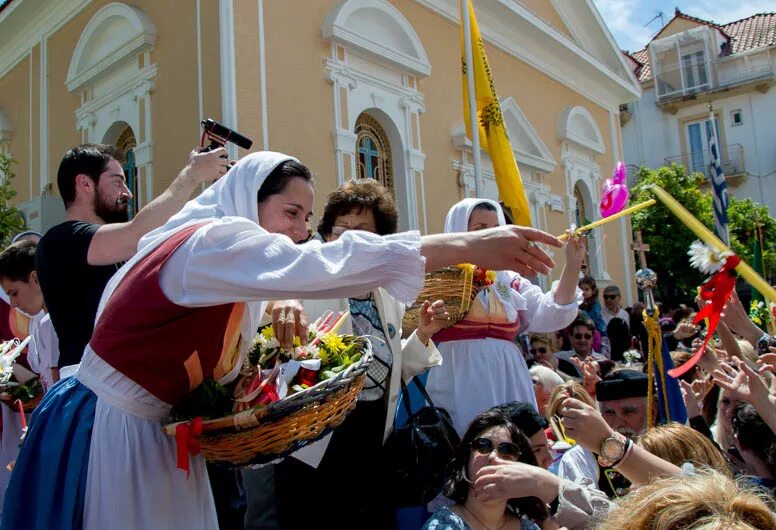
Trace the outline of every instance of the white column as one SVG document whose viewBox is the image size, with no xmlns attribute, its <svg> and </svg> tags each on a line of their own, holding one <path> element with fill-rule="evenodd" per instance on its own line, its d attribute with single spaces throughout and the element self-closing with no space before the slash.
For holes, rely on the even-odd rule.
<svg viewBox="0 0 776 530">
<path fill-rule="evenodd" d="M 219 7 L 220 68 L 221 78 L 222 108 L 222 121 L 225 126 L 237 130 L 236 73 L 234 43 L 234 13 L 233 0 L 220 0 Z M 230 159 L 237 159 L 237 147 L 230 142 L 227 148 Z"/>
</svg>

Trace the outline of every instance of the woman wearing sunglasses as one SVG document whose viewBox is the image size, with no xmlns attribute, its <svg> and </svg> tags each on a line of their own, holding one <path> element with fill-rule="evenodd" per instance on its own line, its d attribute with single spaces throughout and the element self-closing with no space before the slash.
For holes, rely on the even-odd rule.
<svg viewBox="0 0 776 530">
<path fill-rule="evenodd" d="M 525 435 L 515 427 L 503 413 L 497 410 L 488 410 L 475 418 L 465 433 L 448 468 L 448 476 L 444 489 L 444 495 L 456 503 L 451 506 L 438 509 L 425 524 L 424 530 L 524 530 L 553 529 L 558 527 L 551 518 L 546 504 L 537 497 L 527 497 L 512 499 L 487 496 L 483 499 L 483 492 L 475 490 L 475 483 L 483 472 L 492 471 L 496 468 L 505 468 L 520 462 L 539 468 L 529 442 Z"/>
</svg>

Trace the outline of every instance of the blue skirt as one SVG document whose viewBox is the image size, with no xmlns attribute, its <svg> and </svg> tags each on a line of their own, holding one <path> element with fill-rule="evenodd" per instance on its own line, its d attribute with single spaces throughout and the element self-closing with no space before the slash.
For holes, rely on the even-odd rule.
<svg viewBox="0 0 776 530">
<path fill-rule="evenodd" d="M 10 479 L 4 502 L 3 518 L 0 530 L 69 530 L 82 528 L 88 462 L 97 396 L 72 376 L 56 384 L 45 396 L 32 415 L 28 430 Z"/>
</svg>

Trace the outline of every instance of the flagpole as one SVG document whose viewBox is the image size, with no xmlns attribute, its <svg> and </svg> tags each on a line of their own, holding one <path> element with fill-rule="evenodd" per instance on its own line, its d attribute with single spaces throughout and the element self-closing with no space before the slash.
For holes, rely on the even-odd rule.
<svg viewBox="0 0 776 530">
<path fill-rule="evenodd" d="M 471 25 L 469 11 L 469 4 L 470 0 L 461 0 L 462 4 L 466 1 L 466 6 L 462 6 L 461 12 L 464 31 L 464 43 L 468 90 L 468 99 L 473 159 L 474 169 L 475 197 L 481 197 L 481 158 L 478 117 L 477 111 L 472 47 L 471 30 Z"/>
</svg>

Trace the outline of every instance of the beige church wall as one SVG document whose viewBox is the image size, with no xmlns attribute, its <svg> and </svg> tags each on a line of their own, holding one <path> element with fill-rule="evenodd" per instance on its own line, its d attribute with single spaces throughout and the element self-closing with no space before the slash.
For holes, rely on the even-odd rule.
<svg viewBox="0 0 776 530">
<path fill-rule="evenodd" d="M 4 76 L 0 78 L 0 106 L 13 127 L 13 135 L 9 145 L 9 151 L 17 162 L 12 167 L 17 177 L 12 181 L 12 187 L 18 193 L 12 202 L 17 204 L 26 200 L 30 197 L 30 175 L 35 166 L 30 164 L 37 161 L 31 159 L 30 131 L 31 120 L 30 115 L 30 57 L 28 56 L 21 61 Z"/>
<path fill-rule="evenodd" d="M 160 2 L 153 0 L 136 0 L 133 5 L 147 14 L 157 31 L 157 42 L 151 53 L 151 62 L 159 67 L 154 82 L 154 88 L 151 94 L 151 110 L 153 149 L 153 195 L 160 195 L 187 162 L 190 150 L 199 143 L 200 135 L 197 84 L 197 57 L 196 10 L 193 2 L 175 1 L 176 7 L 172 7 L 172 2 Z M 203 41 L 203 52 L 206 45 L 218 47 L 216 33 L 209 35 L 207 42 Z M 207 18 L 218 14 L 210 12 Z M 140 136 L 140 131 L 135 131 L 136 136 Z M 202 2 L 204 8 L 209 2 Z"/>
<path fill-rule="evenodd" d="M 251 151 L 261 150 L 263 145 L 261 107 L 258 14 L 258 2 L 236 2 L 235 25 L 236 96 L 238 105 L 237 110 L 239 132 L 251 138 L 254 143 Z M 241 151 L 241 156 L 246 153 Z"/>
<path fill-rule="evenodd" d="M 200 2 L 201 8 L 200 12 L 203 98 L 203 118 L 211 118 L 217 121 L 222 121 L 220 59 L 219 30 L 219 13 L 218 2 L 205 0 Z M 193 39 L 193 49 L 188 53 L 196 66 L 196 35 Z M 252 3 L 240 1 L 239 5 Z M 196 94 L 196 84 L 191 90 Z M 196 117 L 196 112 L 192 115 Z"/>
<path fill-rule="evenodd" d="M 81 105 L 80 94 L 68 91 L 65 83 L 74 50 L 81 34 L 91 18 L 106 2 L 96 2 L 91 4 L 65 24 L 56 32 L 49 37 L 47 50 L 49 82 L 48 87 L 49 167 L 49 177 L 52 184 L 51 191 L 58 195 L 56 175 L 61 159 L 68 149 L 81 143 L 81 134 L 77 127 L 76 111 Z"/>
<path fill-rule="evenodd" d="M 566 36 L 573 40 L 571 34 L 566 26 L 557 12 L 548 0 L 518 0 L 520 3 L 545 22 Z"/>
<path fill-rule="evenodd" d="M 269 142 L 270 150 L 283 152 L 296 156 L 312 170 L 316 179 L 315 220 L 319 219 L 328 193 L 336 186 L 334 147 L 332 135 L 333 119 L 332 86 L 326 79 L 323 61 L 329 54 L 329 44 L 321 39 L 321 25 L 328 12 L 337 2 L 310 2 L 306 0 L 290 0 L 282 2 L 264 1 L 264 16 Z M 251 104 L 260 105 L 260 94 L 258 84 Z"/>
</svg>

